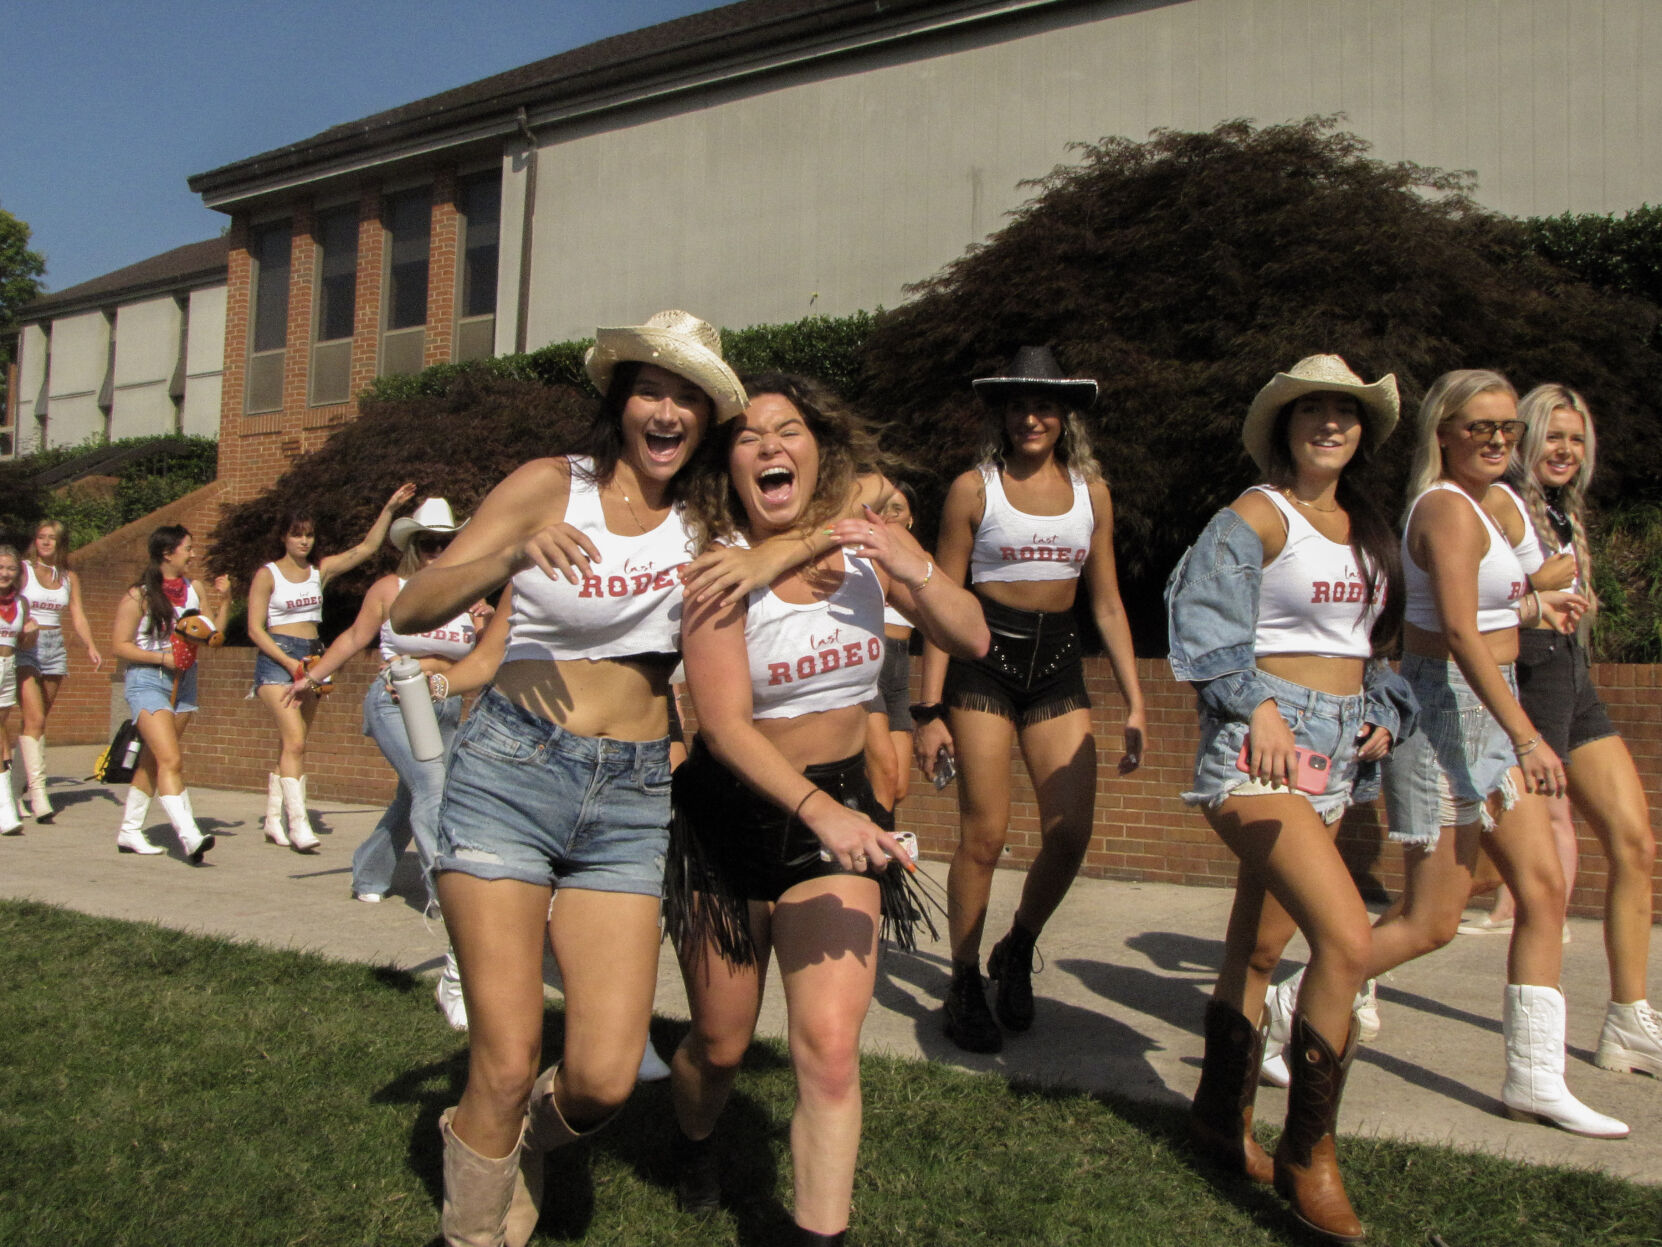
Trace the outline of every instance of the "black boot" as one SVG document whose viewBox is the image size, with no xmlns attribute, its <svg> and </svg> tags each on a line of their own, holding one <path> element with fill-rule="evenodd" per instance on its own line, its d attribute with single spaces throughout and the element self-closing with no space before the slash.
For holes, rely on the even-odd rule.
<svg viewBox="0 0 1662 1247">
<path fill-rule="evenodd" d="M 787 1247 L 844 1247 L 847 1231 L 840 1231 L 833 1234 L 824 1234 L 808 1230 L 793 1223 L 791 1236 L 786 1240 Z"/>
<path fill-rule="evenodd" d="M 1204 1061 L 1199 1085 L 1190 1111 L 1189 1134 L 1195 1145 L 1231 1170 L 1259 1182 L 1269 1183 L 1273 1176 L 1272 1160 L 1252 1136 L 1253 1111 L 1264 1045 L 1264 1033 L 1228 1004 L 1214 998 L 1207 1004 L 1204 1029 Z"/>
<path fill-rule="evenodd" d="M 943 1031 L 962 1050 L 979 1053 L 996 1053 L 1002 1049 L 1002 1035 L 987 1004 L 978 964 L 954 961 L 952 982 L 944 1007 Z"/>
<path fill-rule="evenodd" d="M 716 1154 L 716 1140 L 713 1134 L 701 1139 L 690 1139 L 678 1130 L 675 1134 L 675 1204 L 682 1211 L 701 1217 L 713 1216 L 721 1207 L 721 1160 Z"/>
<path fill-rule="evenodd" d="M 1008 934 L 994 946 L 988 960 L 988 977 L 998 982 L 994 1005 L 999 1020 L 1008 1030 L 1021 1033 L 1030 1028 L 1035 1016 L 1031 979 L 1037 935 L 1014 923 Z"/>
</svg>

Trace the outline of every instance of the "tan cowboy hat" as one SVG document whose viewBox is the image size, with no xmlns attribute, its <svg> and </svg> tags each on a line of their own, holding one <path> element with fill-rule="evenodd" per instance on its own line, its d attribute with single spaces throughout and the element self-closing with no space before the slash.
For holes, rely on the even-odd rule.
<svg viewBox="0 0 1662 1247">
<path fill-rule="evenodd" d="M 597 328 L 595 345 L 584 355 L 586 372 L 603 395 L 607 390 L 616 364 L 630 361 L 656 365 L 696 383 L 712 400 L 718 422 L 728 420 L 742 411 L 749 401 L 741 382 L 722 356 L 719 333 L 708 323 L 684 311 L 668 310 L 654 314 L 644 325 Z"/>
<path fill-rule="evenodd" d="M 450 505 L 445 498 L 425 498 L 410 516 L 395 519 L 390 526 L 389 541 L 401 552 L 406 550 L 412 538 L 418 533 L 425 532 L 446 535 L 453 535 L 465 526 L 466 520 L 459 523 L 455 522 Z"/>
<path fill-rule="evenodd" d="M 1340 356 L 1320 353 L 1302 359 L 1289 370 L 1277 373 L 1258 393 L 1251 404 L 1241 434 L 1246 448 L 1261 470 L 1269 467 L 1270 443 L 1277 414 L 1286 404 L 1308 393 L 1335 392 L 1354 396 L 1358 401 L 1370 449 L 1377 449 L 1398 423 L 1400 403 L 1395 374 L 1388 374 L 1372 384 L 1365 383 Z"/>
</svg>

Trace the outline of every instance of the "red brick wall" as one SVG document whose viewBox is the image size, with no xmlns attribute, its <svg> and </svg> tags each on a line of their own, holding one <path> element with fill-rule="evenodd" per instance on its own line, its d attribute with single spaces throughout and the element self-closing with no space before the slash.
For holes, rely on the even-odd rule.
<svg viewBox="0 0 1662 1247">
<path fill-rule="evenodd" d="M 424 365 L 430 366 L 452 360 L 457 300 L 457 264 L 460 220 L 456 204 L 457 178 L 452 168 L 437 173 L 434 181 L 430 223 L 430 252 L 428 301 L 424 347 Z"/>
</svg>

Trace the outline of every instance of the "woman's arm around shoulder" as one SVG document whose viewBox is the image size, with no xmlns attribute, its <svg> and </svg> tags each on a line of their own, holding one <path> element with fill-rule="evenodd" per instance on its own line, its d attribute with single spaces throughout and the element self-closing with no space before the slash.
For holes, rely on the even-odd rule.
<svg viewBox="0 0 1662 1247">
<path fill-rule="evenodd" d="M 885 585 L 886 598 L 921 629 L 930 643 L 957 657 L 976 658 L 986 654 L 991 639 L 978 600 L 964 588 L 938 572 L 929 556 L 905 528 L 889 524 L 867 503 L 862 518 L 841 520 L 832 526 L 833 534 L 848 552 L 873 560 Z"/>
</svg>

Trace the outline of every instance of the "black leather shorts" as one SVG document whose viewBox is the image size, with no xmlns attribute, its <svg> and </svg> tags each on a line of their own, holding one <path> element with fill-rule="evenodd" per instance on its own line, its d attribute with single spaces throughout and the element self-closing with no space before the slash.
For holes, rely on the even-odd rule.
<svg viewBox="0 0 1662 1247">
<path fill-rule="evenodd" d="M 1035 612 L 1012 608 L 980 597 L 992 640 L 987 654 L 979 659 L 950 659 L 943 689 L 943 700 L 948 707 L 994 713 L 1022 727 L 1090 706 L 1082 665 L 1082 649 L 1076 620 L 1071 612 Z"/>
</svg>

